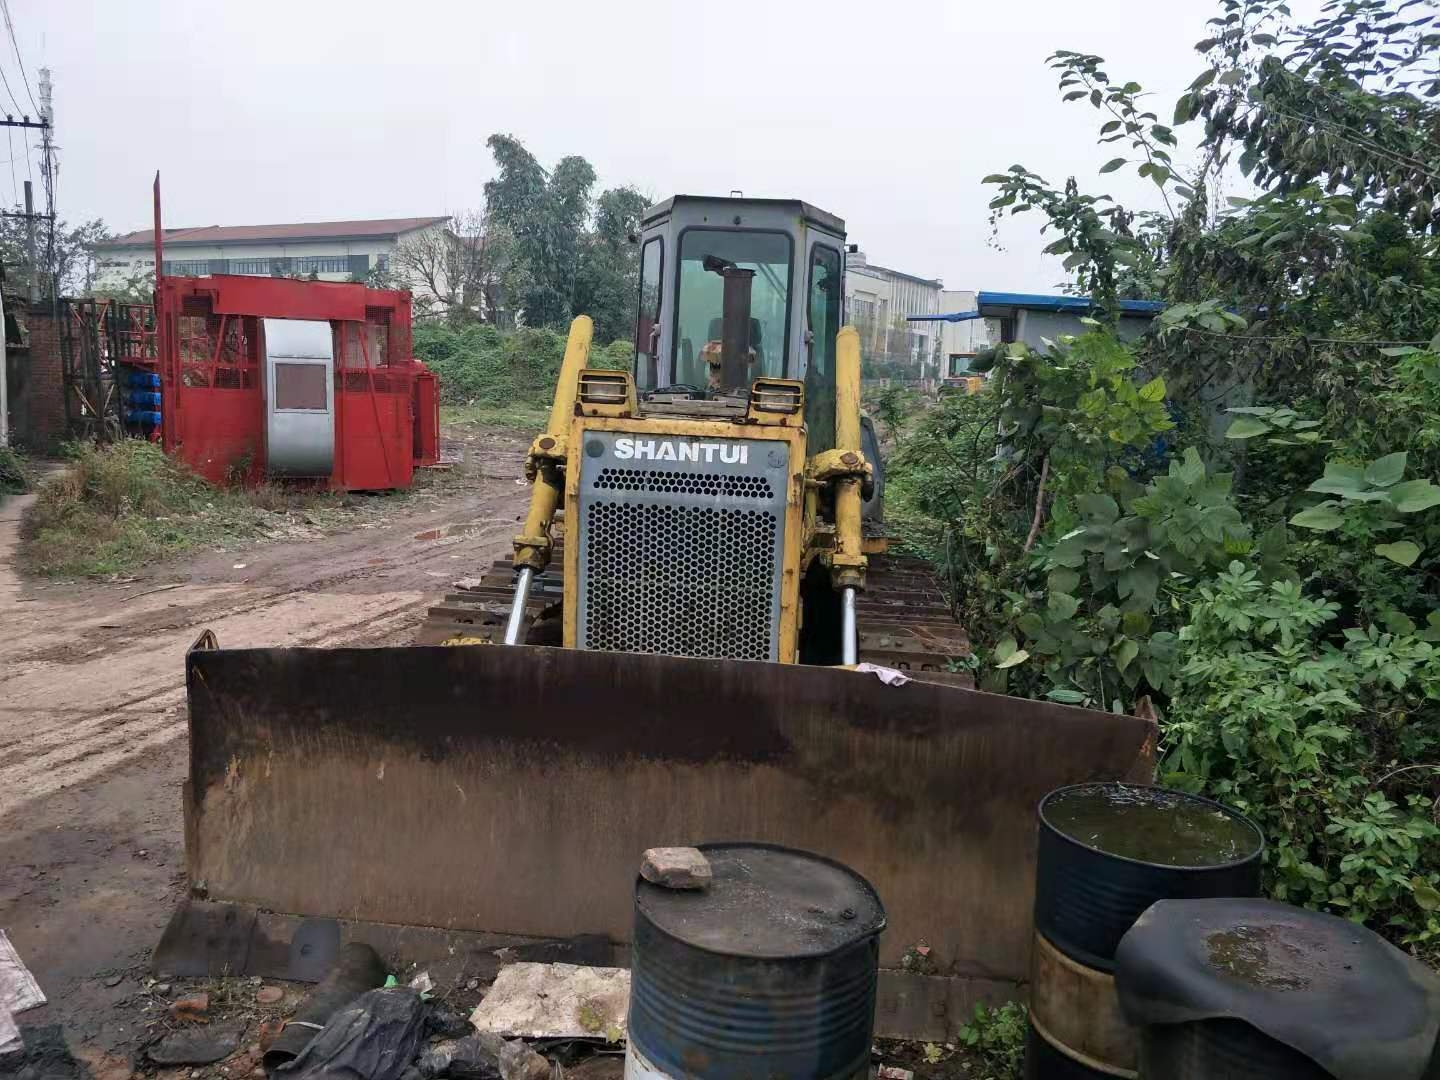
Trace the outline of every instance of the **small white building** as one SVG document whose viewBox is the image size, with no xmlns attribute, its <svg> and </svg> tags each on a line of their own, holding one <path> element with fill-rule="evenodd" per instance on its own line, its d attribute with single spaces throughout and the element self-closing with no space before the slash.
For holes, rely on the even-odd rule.
<svg viewBox="0 0 1440 1080">
<path fill-rule="evenodd" d="M 940 349 L 940 324 L 932 322 L 907 322 L 911 316 L 939 314 L 942 309 L 943 283 L 938 279 L 926 279 L 870 263 L 861 255 L 852 254 L 847 260 L 845 278 L 846 319 L 861 332 L 862 356 L 894 366 L 914 366 L 909 373 L 914 378 L 936 377 Z"/>
<path fill-rule="evenodd" d="M 312 276 L 325 281 L 363 280 L 372 270 L 388 270 L 395 248 L 404 241 L 431 232 L 444 232 L 450 219 L 446 216 L 241 226 L 211 226 L 196 228 L 166 228 L 163 232 L 164 274 L 175 276 L 230 274 L 265 276 Z M 139 230 L 98 246 L 96 288 L 101 291 L 127 289 L 154 271 L 154 230 Z"/>
</svg>

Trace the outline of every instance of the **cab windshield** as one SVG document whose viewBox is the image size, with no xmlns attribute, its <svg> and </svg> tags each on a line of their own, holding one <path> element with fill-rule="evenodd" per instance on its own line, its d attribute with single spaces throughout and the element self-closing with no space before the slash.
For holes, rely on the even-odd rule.
<svg viewBox="0 0 1440 1080">
<path fill-rule="evenodd" d="M 783 377 L 786 369 L 786 322 L 790 282 L 791 240 L 785 233 L 691 228 L 684 231 L 679 244 L 678 294 L 673 383 L 699 391 L 725 392 L 747 388 L 755 377 Z M 738 294 L 749 293 L 748 331 L 739 357 L 722 364 L 725 295 L 728 287 L 734 304 Z"/>
</svg>

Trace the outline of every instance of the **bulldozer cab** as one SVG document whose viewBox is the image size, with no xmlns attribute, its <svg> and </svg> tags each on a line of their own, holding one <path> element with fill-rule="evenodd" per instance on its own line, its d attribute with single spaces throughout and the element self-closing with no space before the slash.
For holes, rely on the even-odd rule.
<svg viewBox="0 0 1440 1080">
<path fill-rule="evenodd" d="M 679 195 L 649 208 L 642 219 L 640 300 L 635 333 L 635 384 L 645 401 L 657 404 L 699 400 L 743 402 L 756 378 L 803 380 L 805 384 L 805 418 L 810 452 L 834 446 L 834 382 L 836 337 L 842 323 L 845 225 L 842 220 L 803 201 L 706 197 Z"/>
</svg>

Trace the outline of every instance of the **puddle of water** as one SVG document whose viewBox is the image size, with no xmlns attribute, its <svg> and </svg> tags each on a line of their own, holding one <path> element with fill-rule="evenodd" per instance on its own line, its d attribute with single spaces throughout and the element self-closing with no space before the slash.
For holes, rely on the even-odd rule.
<svg viewBox="0 0 1440 1080">
<path fill-rule="evenodd" d="M 1099 784 L 1075 789 L 1045 801 L 1044 819 L 1061 833 L 1093 849 L 1118 856 L 1161 865 L 1197 867 L 1229 864 L 1253 854 L 1260 842 L 1254 830 L 1241 819 L 1179 793 L 1113 784 Z"/>
</svg>

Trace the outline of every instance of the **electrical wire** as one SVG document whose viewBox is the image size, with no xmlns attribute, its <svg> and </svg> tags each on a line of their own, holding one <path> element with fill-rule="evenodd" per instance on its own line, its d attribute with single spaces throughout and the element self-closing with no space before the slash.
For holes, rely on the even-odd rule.
<svg viewBox="0 0 1440 1080">
<path fill-rule="evenodd" d="M 20 70 L 27 95 L 36 117 L 40 119 L 40 110 L 36 103 L 28 81 L 28 76 L 25 70 L 8 5 L 8 0 L 0 0 L 0 12 L 3 16 L 7 31 L 11 41 Z"/>
<path fill-rule="evenodd" d="M 14 112 L 10 115 L 22 114 L 23 112 L 18 103 L 18 99 L 15 97 L 2 67 L 0 67 L 0 83 L 3 83 L 4 88 L 9 98 Z"/>
</svg>

